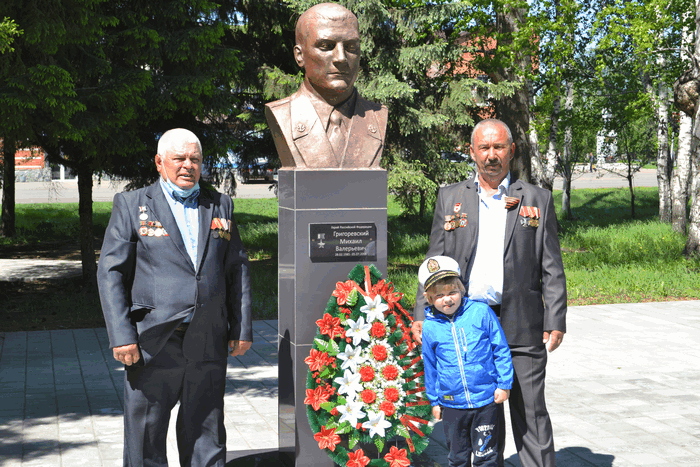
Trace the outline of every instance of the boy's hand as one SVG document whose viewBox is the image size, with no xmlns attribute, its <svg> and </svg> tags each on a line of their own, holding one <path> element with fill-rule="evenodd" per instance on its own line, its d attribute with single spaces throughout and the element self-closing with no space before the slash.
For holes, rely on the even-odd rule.
<svg viewBox="0 0 700 467">
<path fill-rule="evenodd" d="M 422 344 L 422 333 L 423 321 L 414 321 L 411 326 L 411 331 L 414 339 L 418 344 Z"/>
<path fill-rule="evenodd" d="M 439 406 L 433 406 L 432 409 L 432 415 L 434 419 L 439 421 L 440 420 L 442 419 L 442 410 L 441 406 L 437 405 Z"/>
<path fill-rule="evenodd" d="M 501 404 L 505 402 L 509 397 L 510 393 L 510 390 L 498 389 L 496 389 L 494 393 L 494 402 L 497 404 Z"/>
</svg>

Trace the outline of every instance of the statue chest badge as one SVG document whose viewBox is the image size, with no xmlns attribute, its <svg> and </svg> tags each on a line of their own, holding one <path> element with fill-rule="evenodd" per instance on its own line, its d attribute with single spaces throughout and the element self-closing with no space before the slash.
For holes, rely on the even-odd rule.
<svg viewBox="0 0 700 467">
<path fill-rule="evenodd" d="M 541 213 L 539 207 L 529 206 L 521 206 L 519 213 L 520 217 L 521 216 L 520 220 L 522 227 L 531 227 L 535 228 L 539 226 L 539 221 Z"/>
<path fill-rule="evenodd" d="M 445 216 L 444 231 L 452 231 L 458 228 L 462 228 L 468 225 L 467 213 L 461 213 L 462 203 L 455 203 L 453 210 L 454 214 L 448 215 Z"/>
</svg>

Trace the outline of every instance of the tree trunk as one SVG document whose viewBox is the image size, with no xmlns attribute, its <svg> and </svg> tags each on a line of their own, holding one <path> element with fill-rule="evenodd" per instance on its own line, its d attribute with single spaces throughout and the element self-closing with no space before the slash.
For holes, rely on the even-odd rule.
<svg viewBox="0 0 700 467">
<path fill-rule="evenodd" d="M 549 189 L 552 189 L 557 166 L 557 140 L 561 101 L 558 92 L 552 104 L 552 109 L 550 117 L 551 122 L 547 147 L 547 151 L 545 156 L 546 162 L 543 171 L 542 179 L 549 182 Z M 544 183 L 539 186 L 545 187 Z"/>
<path fill-rule="evenodd" d="M 530 125 L 529 141 L 532 152 L 530 157 L 532 174 L 533 179 L 538 186 L 552 190 L 552 182 L 547 187 L 546 168 L 543 164 L 543 161 L 539 149 L 539 136 L 535 125 Z"/>
<path fill-rule="evenodd" d="M 531 171 L 531 161 L 532 149 L 530 145 L 529 133 L 531 117 L 530 112 L 530 96 L 532 92 L 532 86 L 529 80 L 518 74 L 518 70 L 524 70 L 528 73 L 532 68 L 532 56 L 526 50 L 516 54 L 513 64 L 510 68 L 497 70 L 493 76 L 495 82 L 509 81 L 522 83 L 513 96 L 501 99 L 495 102 L 496 115 L 508 125 L 512 133 L 516 148 L 514 158 L 511 164 L 511 170 L 516 177 L 529 182 L 533 182 Z M 507 5 L 497 15 L 497 29 L 502 38 L 499 42 L 504 45 L 512 42 L 511 38 L 517 34 L 525 20 L 529 9 Z"/>
<path fill-rule="evenodd" d="M 79 207 L 80 231 L 80 241 L 83 283 L 86 289 L 92 289 L 96 287 L 96 275 L 97 269 L 94 245 L 93 224 L 92 195 L 92 173 L 91 169 L 83 167 L 79 167 L 77 171 L 78 179 Z"/>
<path fill-rule="evenodd" d="M 670 160 L 670 156 L 668 140 L 668 131 L 669 91 L 667 87 L 664 83 L 660 83 L 658 87 L 658 98 L 656 103 L 657 113 L 657 139 L 658 143 L 657 160 L 657 177 L 659 192 L 659 217 L 662 222 L 671 222 L 672 217 L 671 213 L 672 209 L 671 182 L 671 177 L 673 166 Z"/>
<path fill-rule="evenodd" d="M 564 177 L 563 181 L 562 196 L 562 202 L 561 217 L 564 219 L 572 219 L 571 204 L 571 176 L 568 177 Z"/>
<path fill-rule="evenodd" d="M 636 212 L 635 193 L 633 185 L 633 175 L 629 170 L 627 178 L 628 183 L 628 187 L 630 194 L 631 219 L 636 219 Z"/>
<path fill-rule="evenodd" d="M 15 198 L 15 163 L 16 143 L 14 139 L 6 136 L 3 142 L 3 173 L 2 212 L 1 217 L 0 232 L 4 237 L 11 238 L 16 235 Z"/>
<path fill-rule="evenodd" d="M 565 129 L 563 155 L 561 163 L 563 176 L 566 178 L 569 191 L 570 192 L 571 183 L 573 172 L 574 160 L 572 148 L 573 142 L 573 135 L 571 125 L 568 123 Z M 573 110 L 574 95 L 573 92 L 573 83 L 567 80 L 566 85 L 565 111 L 567 115 L 570 115 Z M 572 216 L 570 202 L 570 196 L 566 195 L 566 203 L 564 203 L 564 196 L 562 199 L 562 215 L 567 218 L 571 218 Z"/>
<path fill-rule="evenodd" d="M 672 178 L 672 225 L 674 231 L 684 234 L 686 233 L 687 219 L 687 209 L 691 167 L 692 118 L 688 116 L 683 112 L 680 112 L 680 123 L 676 161 Z"/>
<path fill-rule="evenodd" d="M 693 184 L 692 201 L 690 212 L 688 231 L 688 237 L 684 251 L 685 256 L 696 256 L 700 255 L 700 184 L 696 180 Z M 696 102 L 695 108 L 696 108 L 693 124 L 692 161 L 694 171 L 697 174 L 700 167 L 700 103 Z M 695 13 L 695 23 L 696 27 L 694 55 L 696 64 L 700 58 L 700 0 L 696 0 Z M 697 75 L 699 70 L 695 70 Z"/>
</svg>

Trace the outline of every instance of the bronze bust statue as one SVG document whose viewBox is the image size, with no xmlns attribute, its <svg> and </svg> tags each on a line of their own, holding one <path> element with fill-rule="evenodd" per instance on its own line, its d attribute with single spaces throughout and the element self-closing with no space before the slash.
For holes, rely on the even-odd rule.
<svg viewBox="0 0 700 467">
<path fill-rule="evenodd" d="M 296 38 L 294 53 L 297 64 L 304 69 L 304 81 L 297 92 L 283 99 L 266 104 L 265 113 L 283 168 L 378 168 L 384 141 L 388 112 L 386 107 L 366 100 L 360 96 L 354 86 L 358 74 L 360 58 L 360 37 L 357 17 L 349 10 L 335 3 L 321 3 L 310 8 L 299 17 L 295 30 Z"/>
</svg>

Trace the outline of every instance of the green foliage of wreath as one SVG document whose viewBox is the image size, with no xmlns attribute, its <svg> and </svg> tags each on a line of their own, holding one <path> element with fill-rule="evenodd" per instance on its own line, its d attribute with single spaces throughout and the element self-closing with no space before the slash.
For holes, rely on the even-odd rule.
<svg viewBox="0 0 700 467">
<path fill-rule="evenodd" d="M 420 357 L 420 348 L 413 339 L 410 330 L 412 319 L 404 306 L 402 294 L 394 291 L 393 284 L 381 279 L 382 274 L 374 265 L 368 266 L 357 265 L 350 273 L 348 281 L 337 283 L 322 318 L 316 321 L 317 331 L 312 349 L 305 361 L 309 366 L 306 388 L 307 416 L 316 441 L 337 465 L 351 467 L 405 467 L 427 447 L 432 428 L 428 423 L 431 416 L 431 407 L 425 396 L 422 361 Z"/>
</svg>

